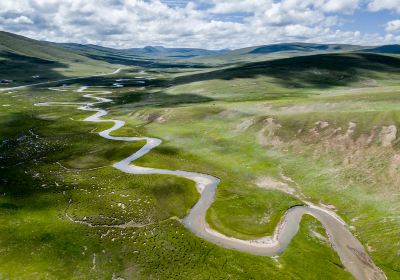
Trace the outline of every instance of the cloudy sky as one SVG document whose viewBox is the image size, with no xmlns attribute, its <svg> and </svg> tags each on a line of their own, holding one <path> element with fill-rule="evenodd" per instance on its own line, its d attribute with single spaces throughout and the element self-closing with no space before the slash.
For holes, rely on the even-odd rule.
<svg viewBox="0 0 400 280">
<path fill-rule="evenodd" d="M 139 47 L 150 45 L 162 45 L 170 47 L 196 47 L 213 49 L 234 48 L 283 42 L 351 43 L 352 44 L 374 45 L 400 43 L 400 0 L 221 0 L 101 0 L 0 0 L 0 30 L 16 33 L 37 39 L 59 42 L 67 42 L 88 43 L 120 48 Z"/>
</svg>

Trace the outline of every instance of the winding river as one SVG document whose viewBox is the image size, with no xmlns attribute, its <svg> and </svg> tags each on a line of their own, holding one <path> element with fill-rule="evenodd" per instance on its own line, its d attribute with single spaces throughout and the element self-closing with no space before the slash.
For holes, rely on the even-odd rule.
<svg viewBox="0 0 400 280">
<path fill-rule="evenodd" d="M 363 246 L 352 234 L 345 223 L 332 211 L 320 207 L 309 202 L 305 202 L 308 206 L 297 206 L 288 210 L 276 228 L 273 236 L 267 236 L 252 240 L 243 240 L 226 236 L 209 227 L 206 221 L 206 212 L 214 200 L 216 189 L 219 183 L 219 179 L 210 175 L 178 170 L 170 170 L 142 167 L 131 163 L 140 158 L 162 143 L 161 139 L 146 137 L 126 137 L 112 136 L 111 134 L 125 125 L 125 121 L 102 118 L 107 115 L 108 111 L 94 107 L 99 104 L 113 101 L 97 95 L 109 95 L 113 91 L 103 90 L 89 90 L 89 88 L 101 88 L 101 86 L 93 87 L 83 86 L 78 89 L 77 93 L 82 93 L 84 97 L 96 100 L 83 105 L 77 109 L 95 113 L 83 121 L 94 122 L 112 123 L 112 127 L 100 132 L 99 135 L 104 138 L 115 141 L 145 141 L 146 143 L 142 148 L 126 158 L 114 164 L 113 167 L 123 172 L 131 174 L 162 174 L 182 177 L 195 182 L 197 190 L 200 194 L 200 199 L 187 215 L 181 221 L 186 228 L 197 236 L 220 246 L 256 255 L 273 257 L 282 254 L 298 231 L 303 214 L 310 214 L 320 221 L 326 231 L 332 246 L 339 256 L 344 266 L 356 279 L 363 280 L 372 279 L 377 280 L 386 279 L 385 274 L 375 265 Z M 75 103 L 49 102 L 34 105 L 41 106 L 77 104 Z M 50 88 L 48 89 L 63 91 L 68 89 L 62 88 Z M 120 87 L 120 84 L 114 84 L 114 87 Z"/>
</svg>

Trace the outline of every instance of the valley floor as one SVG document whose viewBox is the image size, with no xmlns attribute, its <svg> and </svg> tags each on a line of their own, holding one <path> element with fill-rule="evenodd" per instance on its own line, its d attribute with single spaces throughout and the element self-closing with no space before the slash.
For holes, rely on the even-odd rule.
<svg viewBox="0 0 400 280">
<path fill-rule="evenodd" d="M 249 240 L 272 234 L 287 210 L 308 201 L 340 216 L 349 227 L 350 232 L 364 245 L 365 251 L 390 280 L 400 278 L 399 237 L 400 233 L 399 160 L 397 134 L 399 123 L 397 73 L 376 74 L 356 81 L 322 88 L 312 83 L 298 87 L 283 85 L 271 76 L 238 77 L 234 79 L 207 77 L 202 73 L 209 70 L 186 69 L 179 73 L 168 69 L 128 68 L 111 76 L 86 78 L 54 84 L 55 89 L 66 83 L 62 91 L 50 90 L 43 86 L 3 91 L 0 96 L 1 116 L 1 152 L 0 213 L 4 222 L 0 224 L 0 278 L 23 279 L 97 279 L 160 279 L 353 279 L 334 250 L 322 225 L 310 215 L 302 219 L 299 231 L 282 254 L 274 258 L 258 256 L 224 248 L 204 240 L 187 230 L 179 220 L 188 214 L 200 197 L 193 181 L 169 175 L 128 175 L 111 167 L 145 145 L 145 140 L 118 143 L 98 137 L 97 133 L 111 127 L 109 123 L 81 122 L 93 113 L 76 110 L 79 105 L 89 101 L 76 90 L 85 85 L 108 87 L 114 93 L 108 97 L 113 102 L 96 104 L 109 110 L 107 118 L 126 121 L 124 127 L 112 133 L 113 137 L 151 137 L 163 139 L 163 144 L 156 147 L 147 155 L 136 160 L 135 165 L 161 169 L 194 171 L 218 177 L 220 181 L 214 202 L 206 213 L 209 226 L 228 237 Z M 73 102 L 62 106 L 33 106 L 45 102 Z M 124 84 L 121 88 L 112 87 L 116 83 Z"/>
</svg>

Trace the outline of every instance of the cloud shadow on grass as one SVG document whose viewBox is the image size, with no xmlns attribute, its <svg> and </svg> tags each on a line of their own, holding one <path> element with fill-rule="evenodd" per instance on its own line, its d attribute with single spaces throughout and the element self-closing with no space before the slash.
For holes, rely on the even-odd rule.
<svg viewBox="0 0 400 280">
<path fill-rule="evenodd" d="M 70 66 L 59 62 L 42 59 L 9 52 L 2 51 L 0 54 L 0 79 L 6 79 L 15 81 L 12 85 L 17 85 L 42 82 L 50 80 L 67 78 L 54 69 L 67 68 Z M 32 77 L 36 75 L 40 75 L 37 79 Z"/>
<path fill-rule="evenodd" d="M 368 53 L 348 53 L 346 54 L 327 54 L 297 57 L 250 63 L 229 68 L 210 72 L 192 75 L 188 75 L 175 78 L 172 82 L 174 85 L 185 84 L 194 82 L 211 80 L 215 79 L 230 80 L 241 78 L 254 78 L 258 76 L 266 76 L 275 78 L 277 83 L 286 88 L 318 88 L 323 89 L 338 86 L 346 86 L 364 77 L 374 76 L 372 72 L 393 73 L 400 73 L 400 59 L 395 57 Z"/>
</svg>

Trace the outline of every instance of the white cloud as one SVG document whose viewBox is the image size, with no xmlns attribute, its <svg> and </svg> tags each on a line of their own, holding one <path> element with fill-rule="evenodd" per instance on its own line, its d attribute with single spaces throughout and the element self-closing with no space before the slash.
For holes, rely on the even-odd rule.
<svg viewBox="0 0 400 280">
<path fill-rule="evenodd" d="M 400 31 L 400 20 L 395 20 L 388 22 L 386 25 L 385 31 L 389 33 L 393 33 L 399 31 Z"/>
<path fill-rule="evenodd" d="M 15 22 L 13 23 L 20 24 L 33 24 L 33 21 L 27 17 L 25 16 L 19 16 L 11 21 Z"/>
<path fill-rule="evenodd" d="M 248 46 L 293 41 L 368 44 L 372 42 L 398 41 L 398 36 L 387 37 L 337 30 L 343 13 L 350 13 L 358 8 L 360 0 L 283 0 L 279 2 L 275 0 L 202 0 L 190 2 L 182 0 L 68 0 L 0 0 L 0 29 L 6 30 L 42 40 L 98 44 L 111 47 L 127 48 L 149 45 L 158 45 L 186 47 L 219 48 L 238 48 Z M 229 15 L 233 13 L 246 13 L 240 21 L 229 20 Z"/>
<path fill-rule="evenodd" d="M 337 22 L 334 17 L 325 15 L 325 13 L 320 10 L 316 9 L 312 9 L 307 5 L 300 5 L 305 2 L 300 0 L 298 4 L 296 0 L 288 0 L 280 3 L 276 3 L 272 4 L 271 8 L 264 10 L 257 11 L 255 14 L 255 18 L 259 20 L 261 25 L 262 24 L 266 26 L 271 25 L 276 25 L 301 24 L 307 26 L 312 26 L 321 25 L 325 26 L 330 25 Z"/>
<path fill-rule="evenodd" d="M 25 16 L 18 16 L 14 18 L 5 18 L 7 19 L 0 18 L 0 24 L 9 25 L 19 25 L 17 26 L 28 24 L 33 24 L 33 21 L 29 18 Z"/>
<path fill-rule="evenodd" d="M 251 13 L 261 8 L 263 8 L 271 6 L 272 2 L 272 1 L 267 0 L 265 1 L 251 0 L 235 1 L 223 0 L 215 0 L 213 1 L 214 7 L 210 9 L 211 12 L 216 13 L 224 14 L 233 13 L 237 13 L 244 12 Z"/>
<path fill-rule="evenodd" d="M 327 0 L 329 1 L 324 1 L 324 5 L 323 3 L 322 8 L 325 12 L 338 12 L 342 13 L 349 14 L 355 11 L 359 6 L 361 1 L 359 0 Z"/>
<path fill-rule="evenodd" d="M 388 10 L 397 11 L 395 12 L 400 13 L 400 0 L 373 0 L 369 3 L 368 7 L 371 11 L 375 11 Z"/>
<path fill-rule="evenodd" d="M 227 14 L 227 13 L 250 12 L 255 12 L 260 9 L 265 10 L 263 9 L 267 9 L 274 3 L 270 0 L 261 1 L 257 0 L 241 0 L 237 1 L 227 0 L 214 0 L 212 1 L 215 6 L 211 9 L 211 12 L 216 13 Z"/>
<path fill-rule="evenodd" d="M 214 7 L 210 10 L 215 13 L 221 13 L 250 12 L 255 13 L 261 10 L 267 10 L 271 8 L 276 4 L 280 5 L 287 11 L 291 10 L 298 11 L 310 9 L 330 13 L 351 13 L 359 7 L 361 0 L 285 0 L 277 2 L 278 1 L 266 0 L 262 1 L 258 0 L 213 0 Z"/>
</svg>

